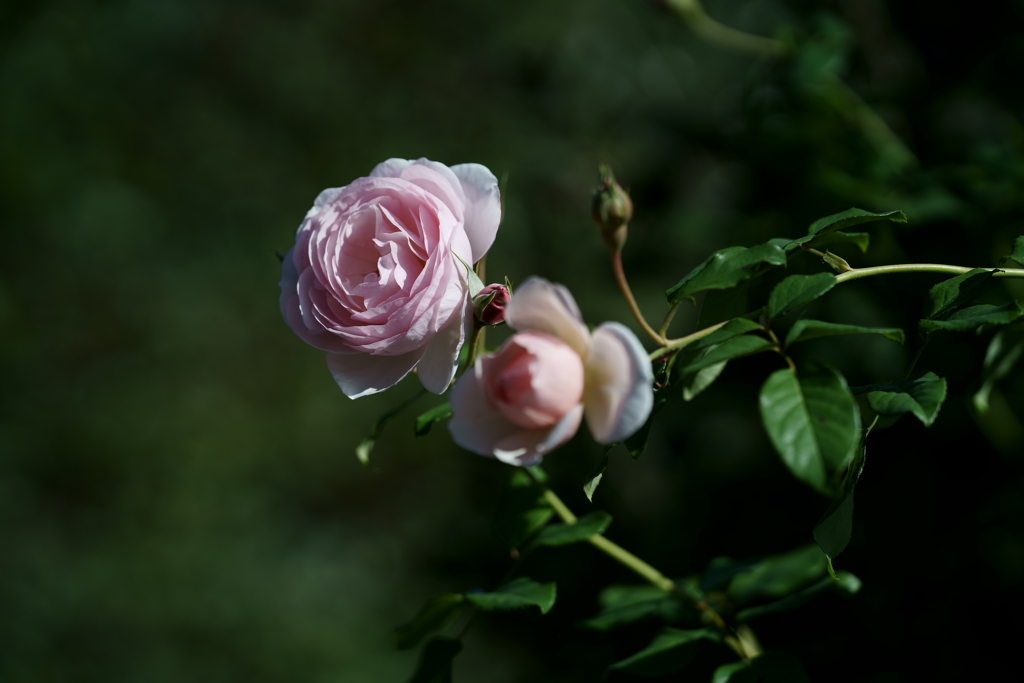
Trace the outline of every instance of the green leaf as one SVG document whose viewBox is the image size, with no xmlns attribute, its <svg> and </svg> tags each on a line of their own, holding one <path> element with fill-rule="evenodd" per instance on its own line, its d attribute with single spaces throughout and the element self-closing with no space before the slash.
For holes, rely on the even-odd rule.
<svg viewBox="0 0 1024 683">
<path fill-rule="evenodd" d="M 606 446 L 602 455 L 601 460 L 596 468 L 588 477 L 584 484 L 583 488 L 584 492 L 587 497 L 589 502 L 592 502 L 593 496 L 597 488 L 603 477 L 608 465 L 608 453 L 613 446 Z"/>
<path fill-rule="evenodd" d="M 834 275 L 825 272 L 812 275 L 792 275 L 781 281 L 771 292 L 768 304 L 768 314 L 770 318 L 775 319 L 817 298 L 831 289 L 837 283 Z"/>
<path fill-rule="evenodd" d="M 402 650 L 414 647 L 424 636 L 446 626 L 464 604 L 464 597 L 460 594 L 443 594 L 431 598 L 426 602 L 412 621 L 396 628 L 394 633 L 398 649 Z"/>
<path fill-rule="evenodd" d="M 785 341 L 786 346 L 802 341 L 831 336 L 857 334 L 878 334 L 898 343 L 903 344 L 905 340 L 904 330 L 897 328 L 873 328 L 839 324 L 815 320 L 800 319 L 790 329 Z"/>
<path fill-rule="evenodd" d="M 682 379 L 682 385 L 683 397 L 685 401 L 689 401 L 693 399 L 714 382 L 723 371 L 727 364 L 727 361 L 720 362 L 703 368 L 695 373 L 684 375 Z"/>
<path fill-rule="evenodd" d="M 424 647 L 414 674 L 408 683 L 452 683 L 452 660 L 462 649 L 462 644 L 460 640 L 441 637 L 436 637 L 428 641 Z"/>
<path fill-rule="evenodd" d="M 466 270 L 466 282 L 469 292 L 470 299 L 475 298 L 485 286 L 472 266 L 467 263 L 452 250 L 451 251 L 452 255 L 463 265 Z"/>
<path fill-rule="evenodd" d="M 769 556 L 744 571 L 738 573 L 730 582 L 726 592 L 736 604 L 742 605 L 757 599 L 777 599 L 793 593 L 826 574 L 826 562 L 821 550 L 815 545 L 807 545 L 795 550 L 780 554 Z"/>
<path fill-rule="evenodd" d="M 686 375 L 694 373 L 700 370 L 718 363 L 754 354 L 774 348 L 775 344 L 770 340 L 758 336 L 748 335 L 743 335 L 728 340 L 719 345 L 709 349 L 707 353 L 697 360 L 683 367 L 681 374 Z"/>
<path fill-rule="evenodd" d="M 862 473 L 865 462 L 867 432 L 862 437 L 836 497 L 816 525 L 813 532 L 813 537 L 827 557 L 829 571 L 833 578 L 837 578 L 832 563 L 835 557 L 846 548 L 852 534 L 852 524 L 854 505 L 854 489 Z"/>
<path fill-rule="evenodd" d="M 855 394 L 866 394 L 869 407 L 881 416 L 897 416 L 907 412 L 913 413 L 926 427 L 933 423 L 946 396 L 947 390 L 945 379 L 930 372 L 914 380 L 903 381 L 897 384 L 874 385 L 854 388 Z"/>
<path fill-rule="evenodd" d="M 602 610 L 597 616 L 582 622 L 584 627 L 600 631 L 607 631 L 619 626 L 635 622 L 648 617 L 659 617 L 666 621 L 674 621 L 682 615 L 682 605 L 661 589 L 651 585 L 627 586 L 612 585 L 604 589 L 598 597 Z"/>
<path fill-rule="evenodd" d="M 661 411 L 668 399 L 666 387 L 655 391 L 655 400 L 650 414 L 644 425 L 632 435 L 624 440 L 624 444 L 632 459 L 636 460 L 645 452 L 647 445 L 651 428 L 656 415 Z"/>
<path fill-rule="evenodd" d="M 623 671 L 637 676 L 654 677 L 666 675 L 683 669 L 693 658 L 701 646 L 708 642 L 721 642 L 721 637 L 717 632 L 707 629 L 683 630 L 667 627 L 657 636 L 647 648 L 610 666 L 611 670 Z"/>
<path fill-rule="evenodd" d="M 759 676 L 759 683 L 811 683 L 803 666 L 795 656 L 786 652 L 775 650 L 770 650 L 751 660 L 753 667 Z"/>
<path fill-rule="evenodd" d="M 842 467 L 853 454 L 860 437 L 860 416 L 856 403 L 845 380 L 839 372 L 827 365 L 814 363 L 801 366 L 799 375 L 788 369 L 778 370 L 767 379 L 760 392 L 760 410 L 763 422 L 773 445 L 793 475 L 822 492 L 828 492 L 832 474 Z"/>
<path fill-rule="evenodd" d="M 975 409 L 980 413 L 985 413 L 988 409 L 990 395 L 997 382 L 1008 375 L 1024 352 L 1024 326 L 1015 326 L 998 331 L 992 339 L 987 350 L 983 365 L 982 380 L 981 388 L 974 395 L 973 402 Z M 1018 242 L 1024 242 L 1024 238 L 1018 238 Z M 1021 250 L 1024 251 L 1024 244 L 1021 244 Z M 1023 252 L 1020 258 L 1024 258 Z"/>
<path fill-rule="evenodd" d="M 427 390 L 422 389 L 401 403 L 396 407 L 384 413 L 376 422 L 370 436 L 363 439 L 356 447 L 355 452 L 360 463 L 365 467 L 369 467 L 369 457 L 376 442 L 381 436 L 386 425 L 403 410 L 421 397 Z"/>
<path fill-rule="evenodd" d="M 958 310 L 949 315 L 945 320 L 921 320 L 919 324 L 923 332 L 931 332 L 936 330 L 957 331 L 969 331 L 977 329 L 980 325 L 1001 325 L 1010 323 L 1018 319 L 1024 312 L 1016 301 L 1011 301 L 999 306 L 988 304 L 981 304 Z"/>
<path fill-rule="evenodd" d="M 429 433 L 434 423 L 451 417 L 452 411 L 449 403 L 443 403 L 425 412 L 416 418 L 414 429 L 416 436 L 422 436 Z"/>
<path fill-rule="evenodd" d="M 669 303 L 674 304 L 703 291 L 714 289 L 730 289 L 755 274 L 757 264 L 783 265 L 786 261 L 786 255 L 780 247 L 774 244 L 767 243 L 748 248 L 736 246 L 720 250 L 714 253 L 666 292 Z"/>
<path fill-rule="evenodd" d="M 752 660 L 741 660 L 739 661 L 723 665 L 717 668 L 713 674 L 712 683 L 758 683 L 759 677 L 753 667 Z"/>
<path fill-rule="evenodd" d="M 845 211 L 816 220 L 809 226 L 808 235 L 816 235 L 849 228 L 862 223 L 884 220 L 900 223 L 907 223 L 907 217 L 902 211 L 898 210 L 880 213 L 871 213 L 858 208 L 851 208 Z"/>
<path fill-rule="evenodd" d="M 857 246 L 861 253 L 867 253 L 870 243 L 870 234 L 865 232 L 849 233 L 838 231 L 816 234 L 812 242 L 814 247 L 838 244 L 851 244 Z"/>
<path fill-rule="evenodd" d="M 1018 236 L 1014 242 L 1012 252 L 1001 260 L 1002 263 L 1008 260 L 1014 261 L 1019 265 L 1024 266 L 1024 236 Z"/>
<path fill-rule="evenodd" d="M 954 310 L 971 302 L 988 291 L 994 283 L 994 270 L 975 268 L 970 271 L 939 283 L 932 287 L 929 293 L 930 299 L 929 303 L 926 307 L 923 318 L 929 320 L 937 320 L 943 318 Z"/>
<path fill-rule="evenodd" d="M 800 591 L 779 600 L 766 604 L 742 610 L 736 614 L 736 623 L 745 623 L 766 615 L 789 611 L 797 608 L 824 593 L 838 590 L 846 595 L 852 595 L 859 591 L 862 585 L 860 579 L 851 573 L 840 570 L 835 578 L 827 576 Z"/>
<path fill-rule="evenodd" d="M 574 524 L 556 524 L 545 527 L 538 536 L 536 541 L 537 545 L 552 546 L 560 546 L 585 541 L 594 535 L 603 533 L 611 523 L 612 518 L 608 513 L 601 511 L 595 511 L 578 518 Z"/>
<path fill-rule="evenodd" d="M 686 352 L 693 352 L 710 346 L 714 346 L 746 333 L 763 329 L 760 324 L 752 320 L 745 318 L 737 318 L 730 321 L 717 330 L 698 340 L 686 347 Z"/>
<path fill-rule="evenodd" d="M 517 469 L 512 475 L 499 501 L 495 517 L 495 529 L 500 538 L 512 549 L 519 547 L 550 520 L 554 513 L 547 502 L 537 489 L 527 473 Z"/>
<path fill-rule="evenodd" d="M 548 583 L 542 584 L 521 576 L 494 592 L 482 593 L 469 593 L 465 594 L 466 599 L 481 609 L 487 611 L 507 611 L 532 606 L 538 607 L 542 614 L 546 614 L 554 605 L 556 594 L 556 583 Z"/>
<path fill-rule="evenodd" d="M 752 309 L 749 292 L 753 281 L 747 281 L 732 289 L 722 290 L 711 290 L 706 293 L 701 304 L 697 327 L 702 329 L 721 322 L 725 322 L 748 314 Z"/>
</svg>

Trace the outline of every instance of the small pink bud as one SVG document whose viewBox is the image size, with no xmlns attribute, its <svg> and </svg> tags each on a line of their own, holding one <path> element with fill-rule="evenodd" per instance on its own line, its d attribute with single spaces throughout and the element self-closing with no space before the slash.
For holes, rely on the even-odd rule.
<svg viewBox="0 0 1024 683">
<path fill-rule="evenodd" d="M 492 284 L 483 288 L 474 299 L 477 319 L 487 325 L 497 325 L 505 321 L 505 307 L 512 298 L 506 285 Z"/>
</svg>

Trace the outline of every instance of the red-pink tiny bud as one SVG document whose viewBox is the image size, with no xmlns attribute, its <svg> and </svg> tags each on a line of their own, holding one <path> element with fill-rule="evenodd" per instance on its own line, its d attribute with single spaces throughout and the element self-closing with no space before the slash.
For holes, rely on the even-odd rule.
<svg viewBox="0 0 1024 683">
<path fill-rule="evenodd" d="M 504 285 L 498 284 L 492 284 L 483 288 L 473 300 L 476 311 L 476 316 L 479 321 L 488 325 L 496 325 L 505 321 L 505 308 L 511 298 L 508 288 Z"/>
</svg>

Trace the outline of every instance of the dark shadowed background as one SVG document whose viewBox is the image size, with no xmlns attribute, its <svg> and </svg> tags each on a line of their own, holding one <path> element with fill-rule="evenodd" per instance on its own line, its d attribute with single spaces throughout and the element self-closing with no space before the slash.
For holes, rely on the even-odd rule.
<svg viewBox="0 0 1024 683">
<path fill-rule="evenodd" d="M 874 224 L 868 255 L 839 250 L 854 266 L 917 261 L 993 266 L 1024 230 L 1023 2 L 926 4 L 876 0 L 707 0 L 708 13 L 730 26 L 809 44 L 798 63 L 773 64 L 699 41 L 675 15 L 647 0 L 404 1 L 68 0 L 0 5 L 0 592 L 0 681 L 404 682 L 417 654 L 394 651 L 391 631 L 432 594 L 493 585 L 510 560 L 491 532 L 491 517 L 510 468 L 454 448 L 443 427 L 413 439 L 411 418 L 440 400 L 426 396 L 388 428 L 364 470 L 352 452 L 378 415 L 415 391 L 415 379 L 379 396 L 350 401 L 337 390 L 319 353 L 290 333 L 278 314 L 278 259 L 319 190 L 345 184 L 388 157 L 484 163 L 507 182 L 505 219 L 487 264 L 493 279 L 539 274 L 569 286 L 590 323 L 628 318 L 588 211 L 598 163 L 609 160 L 637 203 L 625 263 L 643 308 L 658 320 L 666 308 L 662 292 L 715 249 L 801 235 L 813 219 L 849 208 L 906 210 L 908 225 Z M 1024 371 L 1002 381 L 987 418 L 972 416 L 970 403 L 990 333 L 938 335 L 917 366 L 948 378 L 951 395 L 929 430 L 908 416 L 871 438 L 851 545 L 837 561 L 865 582 L 852 600 L 831 597 L 756 625 L 763 644 L 798 654 L 814 680 L 881 682 L 1013 679 L 1024 584 Z M 699 572 L 713 556 L 751 557 L 805 544 L 828 502 L 789 476 L 768 443 L 755 408 L 758 386 L 782 361 L 768 355 L 734 362 L 712 388 L 689 404 L 676 397 L 656 423 L 648 452 L 636 463 L 618 449 L 591 507 L 580 486 L 601 452 L 585 432 L 544 463 L 563 499 L 579 513 L 598 506 L 616 518 L 608 534 L 673 577 Z M 635 579 L 586 545 L 538 553 L 525 572 L 559 584 L 558 604 L 546 618 L 532 610 L 480 619 L 455 665 L 455 680 L 475 683 L 596 681 L 605 666 L 645 645 L 656 627 L 611 635 L 578 630 L 604 583 Z M 917 346 L 914 324 L 934 275 L 903 275 L 846 283 L 815 304 L 813 315 L 834 322 L 905 326 L 908 344 L 856 336 L 802 349 L 801 357 L 832 361 L 855 386 L 899 376 Z M 836 70 L 912 149 L 921 164 L 897 170 L 884 143 L 871 144 L 844 109 L 815 94 L 812 71 Z M 679 335 L 695 329 L 697 312 L 686 304 L 672 328 Z M 805 255 L 789 272 L 820 271 L 820 261 Z"/>
</svg>

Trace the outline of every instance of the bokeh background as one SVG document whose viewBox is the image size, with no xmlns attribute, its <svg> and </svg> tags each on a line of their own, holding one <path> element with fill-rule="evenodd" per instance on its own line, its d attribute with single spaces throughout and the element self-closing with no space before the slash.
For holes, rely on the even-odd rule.
<svg viewBox="0 0 1024 683">
<path fill-rule="evenodd" d="M 855 265 L 924 261 L 993 266 L 1024 230 L 1024 32 L 1021 0 L 980 5 L 869 0 L 707 0 L 708 13 L 730 26 L 802 45 L 799 60 L 773 63 L 700 41 L 672 12 L 645 0 L 408 1 L 59 0 L 0 4 L 0 540 L 0 681 L 402 682 L 413 671 L 416 653 L 394 651 L 391 631 L 433 593 L 491 586 L 509 564 L 490 522 L 509 468 L 454 448 L 443 428 L 413 439 L 412 418 L 438 401 L 425 397 L 388 427 L 365 470 L 352 451 L 379 415 L 416 390 L 414 379 L 383 395 L 349 402 L 331 381 L 321 354 L 292 335 L 278 315 L 278 258 L 319 189 L 346 183 L 389 156 L 483 163 L 507 180 L 505 220 L 487 267 L 493 277 L 540 274 L 570 286 L 589 321 L 628 320 L 587 207 L 599 161 L 610 161 L 638 206 L 625 259 L 642 307 L 658 320 L 665 310 L 662 292 L 715 249 L 801 235 L 813 219 L 851 207 L 906 210 L 908 225 L 876 224 L 869 254 L 839 251 Z M 756 625 L 763 644 L 799 655 L 814 681 L 1010 680 L 1015 676 L 1024 580 L 1024 371 L 1002 380 L 987 418 L 970 411 L 989 332 L 936 337 L 917 366 L 948 378 L 951 395 L 930 430 L 908 417 L 872 435 L 858 495 L 854 539 L 837 563 L 865 582 L 854 599 L 831 597 Z M 751 557 L 801 546 L 828 502 L 790 478 L 768 445 L 756 412 L 756 389 L 780 361 L 767 355 L 732 363 L 717 383 L 692 403 L 677 398 L 663 411 L 643 459 L 616 450 L 594 503 L 616 517 L 608 534 L 674 577 L 697 573 L 713 556 Z M 455 680 L 478 683 L 596 681 L 604 666 L 646 645 L 654 626 L 608 635 L 579 630 L 604 583 L 635 579 L 587 546 L 538 553 L 523 572 L 559 584 L 558 604 L 546 618 L 532 611 L 481 618 L 455 664 Z M 835 289 L 810 312 L 828 321 L 913 327 L 933 275 L 865 279 Z M 912 333 L 906 347 L 857 336 L 802 350 L 835 363 L 855 386 L 899 376 L 918 343 Z M 558 492 L 578 512 L 590 508 L 580 486 L 601 452 L 584 433 L 545 463 Z M 900 143 L 866 137 L 853 114 L 819 88 L 823 71 L 840 75 L 910 148 L 920 163 L 900 162 Z M 692 331 L 698 311 L 684 307 L 672 331 Z M 821 269 L 809 255 L 791 273 Z"/>
</svg>

